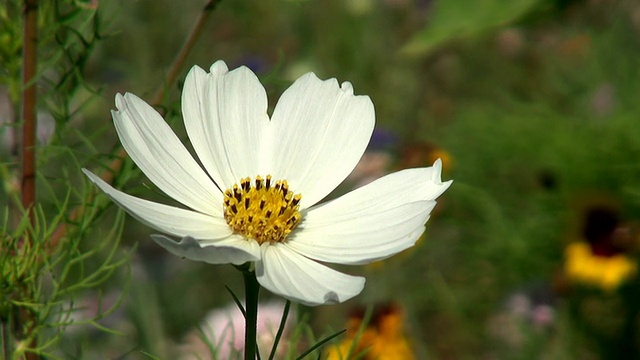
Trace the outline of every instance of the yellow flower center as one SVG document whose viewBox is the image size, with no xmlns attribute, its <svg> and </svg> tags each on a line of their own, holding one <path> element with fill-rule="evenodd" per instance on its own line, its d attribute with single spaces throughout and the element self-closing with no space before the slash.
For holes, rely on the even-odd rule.
<svg viewBox="0 0 640 360">
<path fill-rule="evenodd" d="M 240 180 L 240 185 L 234 184 L 232 188 L 225 191 L 224 196 L 224 216 L 226 221 L 233 230 L 248 239 L 252 239 L 261 244 L 267 242 L 272 243 L 283 242 L 288 234 L 292 232 L 301 221 L 299 206 L 301 195 L 290 192 L 286 180 L 278 180 L 274 183 L 270 174 L 264 180 L 260 175 L 255 178 L 254 187 L 249 177 Z"/>
</svg>

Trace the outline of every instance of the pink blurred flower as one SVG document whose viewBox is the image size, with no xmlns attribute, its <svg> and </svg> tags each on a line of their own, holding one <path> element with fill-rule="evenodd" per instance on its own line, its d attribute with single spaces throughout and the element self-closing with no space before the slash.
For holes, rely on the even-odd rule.
<svg viewBox="0 0 640 360">
<path fill-rule="evenodd" d="M 181 360 L 210 359 L 227 359 L 240 358 L 244 348 L 244 337 L 245 319 L 236 304 L 232 303 L 224 308 L 213 310 L 208 313 L 200 327 L 201 332 L 196 330 L 192 331 L 187 337 L 181 349 Z M 282 317 L 284 306 L 284 302 L 272 302 L 259 305 L 258 316 L 257 340 L 260 353 L 266 355 L 270 353 Z M 285 325 L 283 336 L 278 347 L 277 355 L 283 355 L 287 345 L 286 338 L 291 329 L 292 322 L 288 320 Z M 295 318 L 295 313 L 291 310 L 287 319 Z M 215 357 L 211 352 L 207 343 L 215 349 Z"/>
</svg>

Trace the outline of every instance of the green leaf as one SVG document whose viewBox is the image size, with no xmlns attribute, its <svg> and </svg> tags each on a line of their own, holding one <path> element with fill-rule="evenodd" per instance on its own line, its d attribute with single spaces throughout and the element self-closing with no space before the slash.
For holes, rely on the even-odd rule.
<svg viewBox="0 0 640 360">
<path fill-rule="evenodd" d="M 402 55 L 413 57 L 422 57 L 430 55 L 433 51 L 450 42 L 464 40 L 484 35 L 501 27 L 514 23 L 541 6 L 544 0 L 477 0 L 473 1 L 461 0 L 440 0 L 435 2 L 432 15 L 428 22 L 427 27 L 415 35 L 400 51 Z"/>
<path fill-rule="evenodd" d="M 312 346 L 307 350 L 297 357 L 296 360 L 301 360 L 326 343 L 330 341 L 340 335 L 346 332 L 346 328 L 342 330 L 337 332 L 321 340 Z"/>
</svg>

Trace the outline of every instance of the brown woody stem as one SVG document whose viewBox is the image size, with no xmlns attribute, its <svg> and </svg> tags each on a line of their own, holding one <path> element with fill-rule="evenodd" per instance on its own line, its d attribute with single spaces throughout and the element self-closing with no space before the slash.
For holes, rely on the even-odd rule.
<svg viewBox="0 0 640 360">
<path fill-rule="evenodd" d="M 37 121 L 36 116 L 36 87 L 34 80 L 36 74 L 37 50 L 37 14 L 38 0 L 25 0 L 24 11 L 23 57 L 22 106 L 21 112 L 22 116 L 22 131 L 21 154 L 22 165 L 21 178 L 21 196 L 23 208 L 27 210 L 34 204 L 36 191 L 35 188 L 36 158 L 35 154 Z"/>
<path fill-rule="evenodd" d="M 36 198 L 36 189 L 35 185 L 36 175 L 36 140 L 37 122 L 36 113 L 37 101 L 35 79 L 36 75 L 38 32 L 37 24 L 38 10 L 38 0 L 25 0 L 23 17 L 24 21 L 23 36 L 23 67 L 22 90 L 22 104 L 21 108 L 22 126 L 21 159 L 22 166 L 21 177 L 21 200 L 23 208 L 27 211 L 33 229 L 35 216 L 33 208 Z M 28 349 L 35 349 L 37 345 L 37 340 L 33 333 L 36 317 L 31 310 L 21 307 L 19 312 L 20 322 L 22 329 L 18 336 L 25 339 L 31 338 Z M 31 360 L 41 359 L 38 355 L 27 350 L 24 359 Z M 28 235 L 20 240 L 20 246 L 31 246 Z M 25 284 L 24 293 L 25 299 L 31 299 L 30 288 Z"/>
</svg>

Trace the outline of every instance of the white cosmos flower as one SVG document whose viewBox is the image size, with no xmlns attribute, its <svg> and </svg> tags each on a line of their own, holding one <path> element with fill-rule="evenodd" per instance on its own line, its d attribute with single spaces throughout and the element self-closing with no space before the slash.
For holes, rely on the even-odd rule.
<svg viewBox="0 0 640 360">
<path fill-rule="evenodd" d="M 451 184 L 440 180 L 441 164 L 438 160 L 432 167 L 403 170 L 386 176 L 332 201 L 318 204 L 347 177 L 363 154 L 374 128 L 374 107 L 368 96 L 354 96 L 352 85 L 346 81 L 339 86 L 335 79 L 321 81 L 312 72 L 300 77 L 283 94 L 269 119 L 266 92 L 253 72 L 244 66 L 230 72 L 222 60 L 212 65 L 209 73 L 196 66 L 187 75 L 182 96 L 182 110 L 187 134 L 202 166 L 194 159 L 160 115 L 150 106 L 133 94 L 116 95 L 116 108 L 112 115 L 120 141 L 131 158 L 157 187 L 189 209 L 165 205 L 133 197 L 115 189 L 87 170 L 82 171 L 117 204 L 143 223 L 167 235 L 181 239 L 177 242 L 163 235 L 152 235 L 153 240 L 173 254 L 189 259 L 215 264 L 254 262 L 258 282 L 270 291 L 307 305 L 342 302 L 360 293 L 366 279 L 337 272 L 321 263 L 364 264 L 389 257 L 412 246 L 422 233 L 436 200 Z"/>
</svg>

